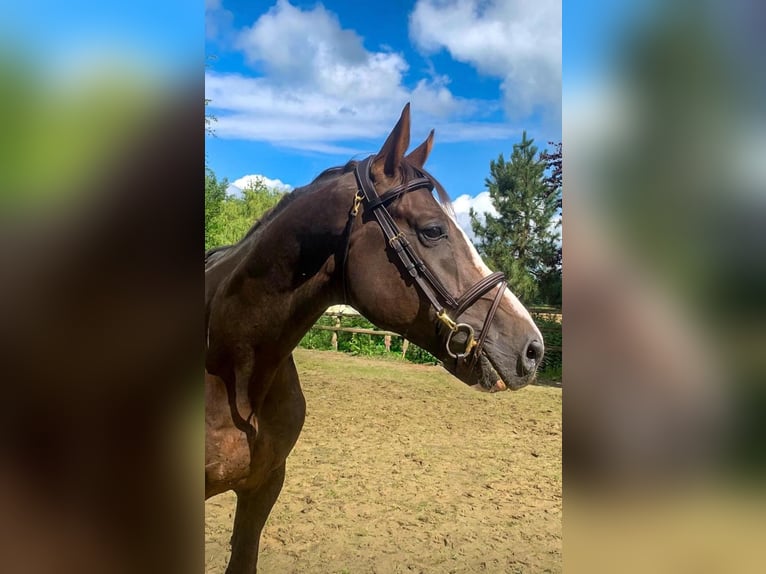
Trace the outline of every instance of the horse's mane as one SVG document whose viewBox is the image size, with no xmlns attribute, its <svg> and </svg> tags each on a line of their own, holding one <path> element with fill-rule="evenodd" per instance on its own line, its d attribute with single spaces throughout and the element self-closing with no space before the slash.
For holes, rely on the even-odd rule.
<svg viewBox="0 0 766 574">
<path fill-rule="evenodd" d="M 343 166 L 338 166 L 329 168 L 320 173 L 312 182 L 304 186 L 296 188 L 291 192 L 283 196 L 276 205 L 264 213 L 262 217 L 256 221 L 241 240 L 235 244 L 215 247 L 205 252 L 205 263 L 211 262 L 215 254 L 224 252 L 236 245 L 240 244 L 272 220 L 298 197 L 318 190 L 324 187 L 331 181 L 353 171 L 359 162 L 355 160 L 351 160 Z M 405 182 L 417 177 L 424 175 L 432 181 L 440 202 L 448 213 L 454 214 L 449 196 L 441 184 L 423 168 L 412 166 L 404 157 L 399 168 L 402 181 Z"/>
<path fill-rule="evenodd" d="M 345 166 L 338 166 L 329 168 L 320 173 L 311 183 L 294 189 L 291 193 L 284 194 L 277 204 L 265 212 L 251 227 L 240 241 L 234 244 L 214 247 L 205 252 L 205 262 L 206 264 L 212 261 L 215 254 L 224 252 L 241 243 L 260 229 L 273 219 L 298 197 L 315 191 L 329 182 L 329 181 L 353 170 L 357 162 L 352 160 L 348 162 Z"/>
<path fill-rule="evenodd" d="M 261 227 L 269 222 L 298 197 L 302 196 L 315 191 L 325 186 L 331 181 L 353 170 L 358 162 L 351 160 L 344 166 L 331 167 L 322 172 L 310 183 L 304 186 L 296 188 L 291 192 L 283 196 L 277 204 L 266 212 L 260 219 L 256 221 L 243 238 L 243 240 L 249 237 Z"/>
</svg>

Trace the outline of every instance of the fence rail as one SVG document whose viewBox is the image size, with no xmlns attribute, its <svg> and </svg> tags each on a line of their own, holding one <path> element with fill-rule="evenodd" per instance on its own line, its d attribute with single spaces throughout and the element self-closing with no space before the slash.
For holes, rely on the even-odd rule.
<svg viewBox="0 0 766 574">
<path fill-rule="evenodd" d="M 360 316 L 359 312 L 349 312 L 346 310 L 341 310 L 334 312 L 326 312 L 324 316 L 331 317 L 335 317 L 335 325 L 319 325 L 315 324 L 312 329 L 329 331 L 333 332 L 331 343 L 333 350 L 338 351 L 338 332 L 346 332 L 354 334 L 365 334 L 373 336 L 383 336 L 386 350 L 390 352 L 391 337 L 399 337 L 403 338 L 402 349 L 402 359 L 405 359 L 409 345 L 409 341 L 400 334 L 390 331 L 357 327 L 341 327 L 341 317 L 347 317 Z"/>
<path fill-rule="evenodd" d="M 333 332 L 331 343 L 334 350 L 338 351 L 338 332 L 345 332 L 355 334 L 363 334 L 373 336 L 384 336 L 386 349 L 390 350 L 390 337 L 397 337 L 403 338 L 403 347 L 402 358 L 405 358 L 409 345 L 409 341 L 396 332 L 358 327 L 342 327 L 341 318 L 360 317 L 359 313 L 351 307 L 343 306 L 335 306 L 327 310 L 323 316 L 335 318 L 335 325 L 321 325 L 315 324 L 312 329 L 328 331 Z M 561 310 L 553 307 L 531 307 L 529 310 L 532 315 L 540 316 L 548 320 L 553 320 L 561 323 Z M 561 352 L 561 346 L 552 346 L 546 345 L 546 350 Z M 553 333 L 554 329 L 546 328 L 540 328 L 544 336 L 546 332 Z"/>
<path fill-rule="evenodd" d="M 338 351 L 342 349 L 365 355 L 386 355 L 391 354 L 416 363 L 438 363 L 438 359 L 425 350 L 413 345 L 403 336 L 392 331 L 377 329 L 351 307 L 339 305 L 329 308 L 323 315 L 322 319 L 313 326 L 301 342 L 301 347 L 331 349 Z M 562 350 L 561 343 L 561 332 L 562 318 L 561 309 L 550 307 L 529 307 L 530 313 L 540 329 L 546 342 L 545 358 L 541 366 L 543 375 L 539 380 L 547 384 L 561 385 Z M 380 340 L 372 337 L 383 337 L 383 346 Z M 331 338 L 324 334 L 331 332 Z"/>
<path fill-rule="evenodd" d="M 362 328 L 334 326 L 314 325 L 312 328 L 319 330 L 323 330 L 339 332 L 346 332 L 358 334 L 378 335 L 385 336 L 402 336 L 397 333 L 389 331 Z"/>
</svg>

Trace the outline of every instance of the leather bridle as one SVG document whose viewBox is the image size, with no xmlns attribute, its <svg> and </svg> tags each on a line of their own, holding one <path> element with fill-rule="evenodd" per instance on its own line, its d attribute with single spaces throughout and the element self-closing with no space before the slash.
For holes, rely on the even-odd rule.
<svg viewBox="0 0 766 574">
<path fill-rule="evenodd" d="M 345 290 L 345 269 L 352 227 L 361 206 L 374 215 L 387 239 L 388 246 L 397 256 L 403 267 L 432 305 L 439 321 L 438 325 L 447 328 L 443 332 L 445 348 L 450 357 L 456 360 L 456 374 L 466 368 L 468 374 L 472 371 L 481 353 L 490 325 L 494 318 L 507 284 L 503 272 L 495 272 L 480 280 L 458 298 L 453 297 L 443 284 L 430 270 L 405 237 L 386 207 L 391 202 L 406 193 L 421 189 L 433 190 L 435 185 L 432 179 L 415 168 L 419 177 L 409 180 L 378 195 L 370 176 L 370 168 L 375 156 L 371 156 L 357 164 L 354 170 L 358 188 L 346 227 L 346 246 L 342 264 Z M 469 324 L 457 322 L 461 315 L 482 297 L 495 287 L 499 287 L 485 319 L 477 341 L 474 329 Z M 452 350 L 453 336 L 463 332 L 466 336 L 464 348 L 458 352 Z"/>
</svg>

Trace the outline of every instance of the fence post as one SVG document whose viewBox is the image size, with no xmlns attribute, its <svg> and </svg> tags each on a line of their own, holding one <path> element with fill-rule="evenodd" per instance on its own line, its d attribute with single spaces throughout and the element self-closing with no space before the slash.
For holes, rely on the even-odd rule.
<svg viewBox="0 0 766 574">
<path fill-rule="evenodd" d="M 338 351 L 338 331 L 333 331 L 331 342 L 332 342 L 332 346 L 334 351 Z M 338 316 L 336 316 L 335 324 L 334 326 L 339 329 L 341 325 L 340 316 L 339 314 Z"/>
</svg>

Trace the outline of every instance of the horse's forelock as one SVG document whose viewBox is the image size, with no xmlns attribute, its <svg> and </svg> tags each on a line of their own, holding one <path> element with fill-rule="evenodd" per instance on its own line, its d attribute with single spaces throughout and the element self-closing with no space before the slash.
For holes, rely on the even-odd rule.
<svg viewBox="0 0 766 574">
<path fill-rule="evenodd" d="M 429 173 L 424 171 L 424 174 L 428 176 L 432 181 L 434 185 L 438 197 L 441 204 L 448 213 L 454 217 L 455 215 L 453 206 L 450 198 L 448 194 L 439 181 L 432 177 Z"/>
<path fill-rule="evenodd" d="M 450 197 L 439 181 L 423 168 L 413 166 L 404 158 L 401 163 L 400 167 L 401 171 L 402 181 L 406 182 L 422 175 L 430 179 L 434 186 L 439 202 L 448 214 L 454 218 L 454 211 Z"/>
</svg>

